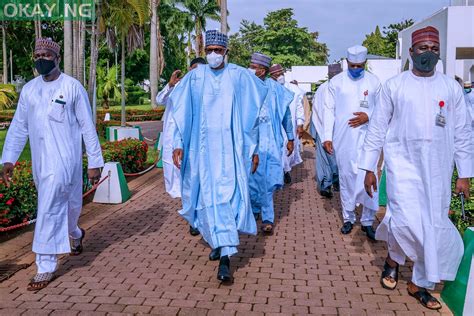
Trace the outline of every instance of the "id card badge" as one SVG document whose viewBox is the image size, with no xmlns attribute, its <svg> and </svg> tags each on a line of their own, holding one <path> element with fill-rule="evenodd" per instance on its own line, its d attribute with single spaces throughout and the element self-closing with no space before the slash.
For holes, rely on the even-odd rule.
<svg viewBox="0 0 474 316">
<path fill-rule="evenodd" d="M 437 114 L 436 117 L 436 126 L 442 127 L 444 128 L 446 124 L 446 118 L 441 114 Z"/>
<path fill-rule="evenodd" d="M 367 100 L 361 100 L 360 103 L 360 107 L 367 108 L 369 108 L 369 104 Z"/>
</svg>

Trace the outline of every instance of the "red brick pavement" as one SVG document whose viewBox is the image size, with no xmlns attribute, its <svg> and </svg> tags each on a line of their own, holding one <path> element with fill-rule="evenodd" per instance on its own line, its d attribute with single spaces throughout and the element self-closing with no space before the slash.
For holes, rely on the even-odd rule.
<svg viewBox="0 0 474 316">
<path fill-rule="evenodd" d="M 26 292 L 27 281 L 35 272 L 34 265 L 0 284 L 0 315 L 102 315 L 145 314 L 168 315 L 301 315 L 305 314 L 324 315 L 410 315 L 439 314 L 425 309 L 406 294 L 406 283 L 410 276 L 409 268 L 401 268 L 401 282 L 395 291 L 383 290 L 379 284 L 380 271 L 386 252 L 385 244 L 369 242 L 357 226 L 349 237 L 339 234 L 340 218 L 338 196 L 332 200 L 323 199 L 317 194 L 313 180 L 314 160 L 312 152 L 305 151 L 305 163 L 293 171 L 294 183 L 276 194 L 276 228 L 273 236 L 242 236 L 238 255 L 232 258 L 235 281 L 232 285 L 222 285 L 216 279 L 217 263 L 208 261 L 209 250 L 201 238 L 188 235 L 188 226 L 178 215 L 179 201 L 170 199 L 165 193 L 161 171 L 154 171 L 130 183 L 134 195 L 131 201 L 119 206 L 86 204 L 80 224 L 87 229 L 84 254 L 77 257 L 63 256 L 58 278 L 47 288 L 36 293 Z M 4 254 L 19 247 L 26 250 L 25 244 L 30 242 L 31 236 L 26 234 L 0 245 L 4 258 L 9 256 L 18 262 L 33 261 L 30 253 Z M 451 314 L 445 306 L 441 313 Z"/>
</svg>

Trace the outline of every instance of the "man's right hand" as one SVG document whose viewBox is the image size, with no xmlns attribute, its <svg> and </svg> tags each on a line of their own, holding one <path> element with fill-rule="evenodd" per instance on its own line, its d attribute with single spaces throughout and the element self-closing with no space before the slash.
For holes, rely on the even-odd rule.
<svg viewBox="0 0 474 316">
<path fill-rule="evenodd" d="M 259 157 L 256 153 L 254 156 L 253 154 L 252 161 L 252 168 L 251 172 L 253 175 L 256 171 L 258 167 L 259 163 Z"/>
<path fill-rule="evenodd" d="M 11 177 L 13 176 L 14 164 L 8 162 L 3 164 L 3 180 L 7 187 L 11 187 L 10 186 Z"/>
<path fill-rule="evenodd" d="M 327 141 L 323 143 L 323 147 L 326 152 L 331 155 L 334 153 L 333 148 L 333 146 L 332 141 Z"/>
<path fill-rule="evenodd" d="M 181 80 L 180 76 L 181 72 L 181 70 L 175 70 L 172 74 L 172 75 L 168 83 L 169 87 L 172 88 Z"/>
<path fill-rule="evenodd" d="M 377 180 L 375 175 L 374 172 L 370 171 L 366 171 L 366 175 L 364 180 L 364 184 L 365 190 L 370 197 L 371 198 L 373 198 L 373 192 L 378 192 L 377 191 Z"/>
<path fill-rule="evenodd" d="M 183 157 L 183 149 L 175 149 L 173 152 L 173 162 L 175 166 L 176 166 L 179 170 L 181 166 L 181 162 Z"/>
</svg>

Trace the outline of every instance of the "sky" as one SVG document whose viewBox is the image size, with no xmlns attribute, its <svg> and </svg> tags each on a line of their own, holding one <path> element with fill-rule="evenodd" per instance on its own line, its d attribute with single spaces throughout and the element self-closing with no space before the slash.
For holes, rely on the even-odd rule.
<svg viewBox="0 0 474 316">
<path fill-rule="evenodd" d="M 431 15 L 449 4 L 451 0 L 227 0 L 229 13 L 228 22 L 231 34 L 238 31 L 240 23 L 243 19 L 256 22 L 258 24 L 263 24 L 263 19 L 268 12 L 284 8 L 293 8 L 294 16 L 300 27 L 307 27 L 311 32 L 318 31 L 320 36 L 319 41 L 328 44 L 331 62 L 345 56 L 346 48 L 363 42 L 365 35 L 374 31 L 377 24 L 381 28 L 392 23 L 397 23 L 412 18 L 415 22 Z M 218 24 L 214 22 L 208 22 L 207 29 L 219 28 Z"/>
</svg>

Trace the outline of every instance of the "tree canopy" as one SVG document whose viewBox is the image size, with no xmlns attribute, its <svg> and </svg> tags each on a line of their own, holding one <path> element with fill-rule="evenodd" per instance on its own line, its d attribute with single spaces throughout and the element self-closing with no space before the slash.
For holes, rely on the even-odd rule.
<svg viewBox="0 0 474 316">
<path fill-rule="evenodd" d="M 286 67 L 294 65 L 322 65 L 327 62 L 328 54 L 328 49 L 326 45 L 317 41 L 319 34 L 316 32 L 311 32 L 305 27 L 299 27 L 297 22 L 293 17 L 293 10 L 288 8 L 267 13 L 263 25 L 259 25 L 254 22 L 250 22 L 246 20 L 242 21 L 240 27 L 239 32 L 231 36 L 229 45 L 230 53 L 230 61 L 242 65 L 248 65 L 252 53 L 257 51 L 268 55 L 272 57 L 274 63 L 279 63 Z"/>
<path fill-rule="evenodd" d="M 396 49 L 398 38 L 398 33 L 414 24 L 414 20 L 410 19 L 398 23 L 392 24 L 383 27 L 383 33 L 377 25 L 375 31 L 371 33 L 366 35 L 366 38 L 363 43 L 363 46 L 367 47 L 369 55 L 370 54 L 394 58 L 396 57 Z"/>
</svg>

